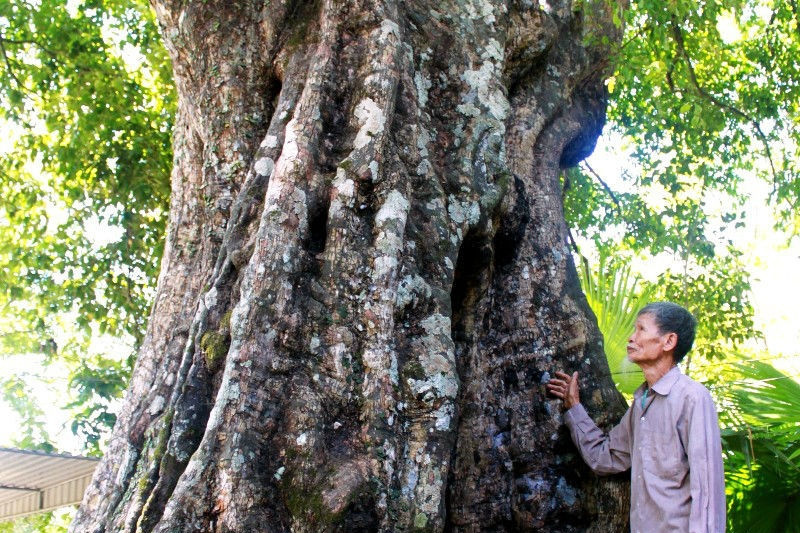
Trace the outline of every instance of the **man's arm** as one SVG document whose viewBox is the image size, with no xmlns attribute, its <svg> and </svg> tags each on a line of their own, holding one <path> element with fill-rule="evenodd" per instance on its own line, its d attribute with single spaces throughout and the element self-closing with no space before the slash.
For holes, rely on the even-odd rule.
<svg viewBox="0 0 800 533">
<path fill-rule="evenodd" d="M 726 523 L 726 512 L 724 478 L 720 434 L 715 406 L 708 392 L 704 389 L 694 400 L 688 420 L 688 434 L 686 450 L 689 466 L 691 501 L 689 527 L 690 533 L 721 533 L 725 531 Z"/>
<path fill-rule="evenodd" d="M 597 474 L 611 474 L 621 472 L 631 467 L 630 450 L 630 408 L 625 414 L 619 424 L 613 428 L 608 434 L 604 434 L 590 418 L 580 403 L 579 394 L 578 373 L 574 372 L 571 376 L 562 372 L 556 372 L 557 377 L 548 382 L 547 387 L 548 391 L 555 396 L 561 398 L 564 406 L 567 410 L 564 417 L 573 441 L 578 448 L 585 462 Z"/>
</svg>

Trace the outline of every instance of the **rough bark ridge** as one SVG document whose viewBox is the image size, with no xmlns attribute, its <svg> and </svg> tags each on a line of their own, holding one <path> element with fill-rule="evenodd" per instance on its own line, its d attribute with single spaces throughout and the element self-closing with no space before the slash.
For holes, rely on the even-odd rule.
<svg viewBox="0 0 800 533">
<path fill-rule="evenodd" d="M 111 444 L 72 526 L 73 532 L 382 531 L 623 531 L 627 526 L 627 483 L 595 478 L 583 467 L 562 427 L 558 405 L 546 397 L 542 384 L 555 369 L 582 371 L 585 401 L 596 416 L 613 422 L 624 406 L 606 375 L 600 336 L 579 289 L 566 240 L 558 173 L 590 153 L 604 120 L 606 59 L 618 36 L 607 0 L 519 2 L 357 0 L 202 2 L 152 0 L 173 62 L 180 97 L 170 227 L 158 292 L 148 332 Z"/>
</svg>

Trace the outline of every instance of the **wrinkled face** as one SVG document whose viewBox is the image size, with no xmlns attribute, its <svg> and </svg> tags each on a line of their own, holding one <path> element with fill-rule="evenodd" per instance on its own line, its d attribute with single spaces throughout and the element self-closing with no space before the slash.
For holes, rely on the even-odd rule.
<svg viewBox="0 0 800 533">
<path fill-rule="evenodd" d="M 627 348 L 628 359 L 632 362 L 639 364 L 646 363 L 652 363 L 663 357 L 668 356 L 672 358 L 671 350 L 675 349 L 671 337 L 675 333 L 661 333 L 652 314 L 646 313 L 641 315 L 637 318 L 633 332 L 628 341 Z"/>
</svg>

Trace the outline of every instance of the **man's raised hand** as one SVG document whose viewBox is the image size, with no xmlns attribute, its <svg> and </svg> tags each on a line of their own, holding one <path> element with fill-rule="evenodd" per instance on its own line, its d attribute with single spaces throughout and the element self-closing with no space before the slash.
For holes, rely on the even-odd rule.
<svg viewBox="0 0 800 533">
<path fill-rule="evenodd" d="M 561 399 L 565 408 L 569 409 L 580 402 L 579 395 L 578 372 L 574 372 L 571 376 L 563 372 L 557 371 L 556 374 L 557 377 L 549 380 L 546 386 L 549 393 Z"/>
</svg>

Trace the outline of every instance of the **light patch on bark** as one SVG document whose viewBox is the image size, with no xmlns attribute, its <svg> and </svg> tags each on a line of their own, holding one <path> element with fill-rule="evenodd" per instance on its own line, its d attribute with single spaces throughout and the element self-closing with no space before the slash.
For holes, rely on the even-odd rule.
<svg viewBox="0 0 800 533">
<path fill-rule="evenodd" d="M 373 182 L 377 182 L 379 177 L 378 172 L 379 166 L 377 161 L 374 160 L 369 163 L 369 168 Z"/>
<path fill-rule="evenodd" d="M 426 318 L 420 324 L 427 334 L 416 341 L 422 345 L 415 350 L 420 354 L 419 359 L 423 375 L 423 379 L 408 378 L 407 382 L 414 396 L 426 403 L 445 398 L 452 399 L 456 397 L 459 385 L 455 367 L 453 343 L 450 336 L 451 322 L 449 317 L 436 313 Z"/>
<path fill-rule="evenodd" d="M 465 97 L 465 102 L 457 108 L 466 115 L 474 116 L 475 106 L 471 100 L 475 98 L 479 104 L 485 107 L 493 117 L 499 121 L 505 121 L 510 111 L 510 105 L 506 97 L 499 88 L 497 80 L 499 76 L 498 68 L 494 62 L 486 60 L 478 70 L 465 70 L 461 78 L 470 86 L 471 90 Z"/>
<path fill-rule="evenodd" d="M 278 143 L 278 137 L 275 135 L 267 135 L 261 143 L 260 146 L 263 148 L 273 148 L 277 147 Z"/>
<path fill-rule="evenodd" d="M 347 173 L 341 166 L 337 171 L 336 177 L 333 183 L 332 198 L 328 217 L 332 220 L 340 219 L 345 217 L 345 207 L 350 208 L 354 207 L 355 193 L 355 184 L 353 180 L 347 177 Z"/>
<path fill-rule="evenodd" d="M 479 0 L 467 2 L 465 8 L 470 19 L 477 20 L 482 20 L 487 24 L 492 25 L 496 20 L 493 10 L 493 6 L 491 3 Z"/>
<path fill-rule="evenodd" d="M 460 202 L 454 195 L 450 195 L 448 199 L 448 213 L 455 224 L 462 225 L 466 222 L 468 226 L 473 226 L 480 220 L 480 207 L 478 203 L 466 201 Z"/>
<path fill-rule="evenodd" d="M 410 207 L 408 200 L 398 190 L 394 189 L 387 195 L 388 196 L 376 215 L 375 225 L 385 230 L 390 222 L 396 222 L 398 226 L 396 230 L 402 230 L 405 225 L 407 214 Z"/>
<path fill-rule="evenodd" d="M 452 403 L 445 403 L 437 409 L 434 413 L 436 419 L 435 428 L 440 431 L 446 431 L 450 429 L 451 422 L 454 411 L 454 407 Z"/>
<path fill-rule="evenodd" d="M 274 168 L 274 162 L 271 158 L 265 157 L 260 159 L 256 162 L 254 166 L 254 170 L 260 175 L 265 176 L 269 176 L 272 172 Z"/>
<path fill-rule="evenodd" d="M 206 308 L 211 308 L 215 307 L 217 300 L 217 291 L 216 287 L 212 287 L 204 296 L 204 301 Z"/>
<path fill-rule="evenodd" d="M 354 113 L 361 125 L 354 142 L 354 148 L 360 149 L 368 145 L 372 138 L 382 132 L 386 121 L 386 117 L 378 104 L 370 98 L 365 98 L 357 105 Z"/>
<path fill-rule="evenodd" d="M 158 394 L 153 400 L 150 405 L 148 409 L 148 414 L 155 416 L 163 410 L 166 401 L 164 397 Z"/>
<path fill-rule="evenodd" d="M 384 19 L 381 23 L 380 30 L 380 40 L 387 40 L 392 33 L 396 39 L 399 34 L 399 26 L 393 21 L 388 19 Z"/>
<path fill-rule="evenodd" d="M 398 285 L 396 293 L 395 304 L 398 310 L 403 309 L 413 302 L 430 298 L 432 291 L 430 286 L 423 278 L 416 274 L 404 277 Z"/>
<path fill-rule="evenodd" d="M 428 98 L 428 91 L 432 86 L 432 82 L 427 78 L 423 76 L 421 72 L 416 72 L 414 78 L 414 82 L 417 90 L 417 94 L 418 102 L 420 108 L 424 108 L 426 106 Z"/>
</svg>

